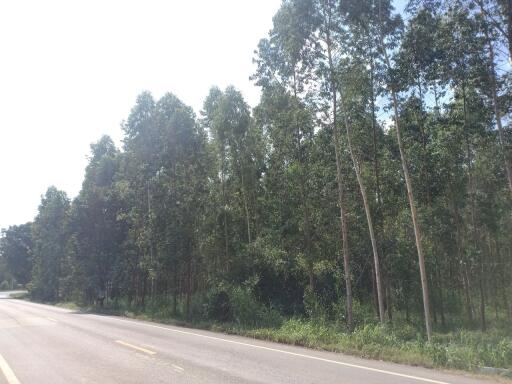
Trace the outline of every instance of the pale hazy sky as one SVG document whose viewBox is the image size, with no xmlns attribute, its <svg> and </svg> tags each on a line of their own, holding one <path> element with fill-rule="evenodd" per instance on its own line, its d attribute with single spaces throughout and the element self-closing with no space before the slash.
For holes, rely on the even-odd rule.
<svg viewBox="0 0 512 384">
<path fill-rule="evenodd" d="M 0 228 L 33 220 L 42 194 L 51 184 L 66 191 L 70 197 L 75 197 L 80 188 L 90 144 L 106 133 L 119 143 L 122 136 L 120 122 L 127 117 L 137 95 L 147 89 L 157 98 L 169 91 L 174 93 L 198 113 L 211 85 L 223 87 L 232 84 L 241 90 L 249 103 L 254 106 L 259 98 L 259 90 L 248 79 L 254 70 L 252 58 L 259 39 L 265 37 L 272 24 L 272 17 L 279 7 L 280 0 L 160 0 L 44 0 L 15 0 L 0 2 Z"/>
</svg>

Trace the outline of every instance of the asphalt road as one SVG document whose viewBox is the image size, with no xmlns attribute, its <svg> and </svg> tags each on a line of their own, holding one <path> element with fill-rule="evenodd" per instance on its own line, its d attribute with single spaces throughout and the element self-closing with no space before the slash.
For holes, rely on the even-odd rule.
<svg viewBox="0 0 512 384">
<path fill-rule="evenodd" d="M 334 353 L 324 352 L 204 331 L 101 315 L 85 314 L 50 306 L 3 298 L 0 302 L 0 384 L 121 383 L 313 383 L 409 383 L 413 384 L 432 383 L 468 384 L 482 382 L 472 378 L 421 368 L 361 359 Z"/>
</svg>

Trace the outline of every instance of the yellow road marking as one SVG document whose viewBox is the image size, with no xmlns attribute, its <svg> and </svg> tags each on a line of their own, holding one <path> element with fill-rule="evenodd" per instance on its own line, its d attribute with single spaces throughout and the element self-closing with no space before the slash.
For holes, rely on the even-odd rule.
<svg viewBox="0 0 512 384">
<path fill-rule="evenodd" d="M 57 320 L 51 317 L 46 317 L 47 319 L 53 322 L 57 322 Z"/>
<path fill-rule="evenodd" d="M 125 342 L 121 340 L 115 340 L 115 342 L 124 346 L 129 347 L 136 350 L 143 352 L 150 355 L 155 355 L 156 353 L 157 352 L 147 349 Z"/>
<path fill-rule="evenodd" d="M 173 369 L 177 371 L 178 372 L 184 372 L 184 368 L 181 367 L 177 365 L 173 364 L 172 365 Z"/>
<path fill-rule="evenodd" d="M 16 376 L 6 361 L 0 353 L 0 369 L 3 373 L 8 383 L 9 384 L 20 384 L 20 383 Z"/>
</svg>

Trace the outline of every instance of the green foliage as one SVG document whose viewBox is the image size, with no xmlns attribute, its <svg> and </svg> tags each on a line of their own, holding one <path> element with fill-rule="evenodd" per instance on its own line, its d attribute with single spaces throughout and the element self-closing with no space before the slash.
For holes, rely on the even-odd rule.
<svg viewBox="0 0 512 384">
<path fill-rule="evenodd" d="M 4 269 L 9 271 L 19 284 L 25 284 L 29 282 L 31 278 L 31 274 L 33 258 L 32 251 L 33 246 L 32 237 L 32 224 L 30 223 L 18 226 L 12 226 L 7 229 L 2 231 L 2 235 L 0 239 L 0 254 L 4 255 L 5 261 Z"/>
<path fill-rule="evenodd" d="M 258 279 L 252 278 L 243 283 L 242 285 L 234 286 L 226 284 L 222 284 L 216 289 L 210 292 L 204 305 L 205 309 L 203 320 L 209 320 L 213 319 L 222 323 L 232 323 L 239 327 L 247 328 L 274 326 L 278 325 L 282 322 L 282 318 L 280 314 L 277 310 L 266 306 L 256 299 L 254 290 Z"/>
<path fill-rule="evenodd" d="M 65 275 L 64 271 L 67 266 L 68 256 L 66 248 L 68 235 L 67 226 L 70 203 L 65 193 L 51 186 L 43 197 L 38 210 L 38 214 L 34 221 L 32 233 L 34 243 L 33 248 L 33 255 L 34 259 L 30 295 L 35 299 L 43 301 L 52 302 L 57 301 L 63 297 L 64 293 L 61 289 L 61 278 Z"/>
</svg>

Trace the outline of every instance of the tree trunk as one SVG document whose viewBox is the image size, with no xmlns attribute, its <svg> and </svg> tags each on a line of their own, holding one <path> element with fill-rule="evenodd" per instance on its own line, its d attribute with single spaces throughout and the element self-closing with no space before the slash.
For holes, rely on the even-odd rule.
<svg viewBox="0 0 512 384">
<path fill-rule="evenodd" d="M 389 323 L 393 321 L 393 298 L 391 293 L 391 289 L 389 281 L 390 281 L 385 274 L 386 278 L 384 278 L 385 286 L 386 310 L 387 309 Z"/>
<path fill-rule="evenodd" d="M 484 266 L 482 262 L 481 261 L 480 270 L 479 284 L 480 300 L 480 307 L 481 325 L 481 329 L 483 332 L 486 331 L 487 326 L 486 325 L 485 305 L 485 301 L 484 278 Z"/>
<path fill-rule="evenodd" d="M 384 301 L 379 258 L 377 247 L 377 242 L 375 236 L 372 217 L 364 183 L 359 167 L 359 163 L 352 144 L 351 133 L 351 125 L 346 112 L 344 113 L 344 119 L 346 130 L 349 152 L 351 156 L 359 187 L 363 202 L 370 237 L 373 253 L 374 261 L 378 303 L 379 313 L 379 318 L 381 323 L 385 322 L 384 305 Z"/>
<path fill-rule="evenodd" d="M 252 240 L 251 235 L 250 216 L 248 204 L 248 199 L 245 186 L 244 184 L 243 169 L 241 171 L 241 178 L 242 186 L 241 190 L 243 198 L 244 207 L 246 218 L 247 233 L 248 239 L 248 243 L 251 244 Z"/>
<path fill-rule="evenodd" d="M 446 325 L 445 313 L 444 308 L 443 285 L 442 275 L 441 274 L 441 270 L 437 264 L 436 262 L 437 269 L 436 267 L 436 270 L 438 283 L 439 295 L 439 307 L 441 319 L 441 323 L 443 327 Z"/>
<path fill-rule="evenodd" d="M 377 130 L 375 106 L 374 73 L 375 68 L 374 65 L 373 46 L 372 44 L 370 55 L 370 89 L 372 125 L 372 148 L 373 152 L 372 156 L 373 162 L 373 169 L 375 181 L 375 197 L 377 201 L 375 218 L 375 228 L 383 233 L 382 216 L 382 205 L 381 190 L 379 166 L 379 159 L 377 143 Z M 392 321 L 392 295 L 389 289 L 389 274 L 386 270 L 389 272 L 389 268 L 386 268 L 386 261 L 383 250 L 382 242 L 380 248 L 377 241 L 378 248 L 382 257 L 381 264 L 383 267 L 383 280 L 386 287 L 386 307 L 389 320 Z M 372 283 L 375 301 L 376 313 L 379 314 L 375 277 L 374 272 L 372 275 Z M 381 238 L 385 235 L 382 233 Z"/>
<path fill-rule="evenodd" d="M 186 287 L 187 285 L 186 300 L 186 316 L 187 320 L 190 320 L 190 307 L 192 290 L 191 269 L 191 256 L 189 253 L 187 263 L 187 277 L 186 275 L 187 280 Z"/>
<path fill-rule="evenodd" d="M 479 250 L 480 232 L 478 229 L 476 214 L 475 189 L 474 179 L 472 172 L 471 145 L 467 131 L 466 103 L 465 86 L 463 86 L 463 99 L 464 117 L 465 137 L 467 150 L 468 178 L 469 189 L 470 207 L 471 229 L 470 234 L 474 249 Z M 481 270 L 478 280 L 479 285 L 480 301 L 481 327 L 484 331 L 486 327 L 485 320 L 485 302 L 482 271 L 483 271 L 482 257 L 481 253 L 479 257 Z M 470 306 L 470 310 L 472 311 L 471 302 L 469 298 L 470 293 L 469 290 L 469 278 L 466 266 L 466 271 L 465 271 L 468 289 L 467 300 Z"/>
<path fill-rule="evenodd" d="M 505 312 L 505 316 L 510 320 L 512 320 L 512 315 L 511 306 L 509 305 L 509 301 L 507 291 L 507 280 L 505 276 L 505 271 L 506 269 L 504 265 L 505 263 L 503 260 L 501 253 L 501 249 L 500 244 L 498 239 L 495 243 L 496 245 L 496 251 L 497 261 L 500 279 L 501 285 L 501 290 L 502 300 Z"/>
<path fill-rule="evenodd" d="M 507 0 L 507 5 L 506 9 L 507 17 L 507 36 L 509 52 L 509 62 L 512 62 L 512 0 Z"/>
<path fill-rule="evenodd" d="M 178 275 L 177 266 L 175 266 L 174 270 L 174 274 L 173 301 L 173 315 L 176 316 L 177 314 L 177 310 L 178 290 Z"/>
<path fill-rule="evenodd" d="M 310 209 L 308 199 L 309 194 L 307 192 L 307 182 L 305 177 L 307 162 L 304 161 L 302 151 L 300 126 L 296 123 L 296 142 L 297 140 L 296 148 L 297 152 L 296 155 L 300 166 L 299 179 L 299 186 L 302 200 L 301 203 L 303 209 L 304 219 L 304 237 L 306 254 L 308 262 L 309 289 L 313 294 L 315 290 L 312 256 L 312 238 L 311 234 L 312 230 Z M 294 66 L 293 81 L 294 102 L 298 100 L 295 68 Z"/>
<path fill-rule="evenodd" d="M 229 263 L 229 243 L 228 234 L 227 211 L 227 201 L 225 183 L 225 160 L 224 149 L 222 152 L 221 179 L 221 183 L 223 203 L 224 228 L 225 252 L 225 267 L 227 270 Z"/>
<path fill-rule="evenodd" d="M 337 87 L 333 61 L 332 61 L 330 29 L 331 17 L 330 8 L 328 8 L 328 21 L 329 25 L 326 29 L 326 38 L 330 75 L 330 80 L 333 115 L 333 143 L 335 151 L 338 198 L 338 203 L 340 211 L 341 236 L 343 252 L 343 259 L 345 276 L 347 328 L 352 332 L 353 326 L 352 295 L 352 280 L 350 266 L 350 257 L 348 239 L 348 227 L 345 213 L 344 198 L 344 185 L 340 149 L 339 150 L 340 141 L 339 132 L 337 124 Z"/>
<path fill-rule="evenodd" d="M 236 164 L 238 169 L 239 175 L 241 182 L 240 189 L 240 193 L 242 197 L 243 209 L 244 209 L 246 224 L 248 244 L 252 242 L 251 230 L 250 221 L 250 216 L 248 200 L 248 196 L 247 189 L 245 185 L 244 176 L 244 169 L 243 160 L 244 159 L 240 160 L 240 155 L 238 149 L 236 152 Z M 236 144 L 238 147 L 239 145 L 237 142 Z"/>
<path fill-rule="evenodd" d="M 466 306 L 468 317 L 469 322 L 472 323 L 473 321 L 473 307 L 471 297 L 471 287 L 466 263 L 464 263 L 463 266 L 463 281 L 465 294 Z"/>
<path fill-rule="evenodd" d="M 375 102 L 374 79 L 374 66 L 373 57 L 372 57 L 370 66 L 371 74 L 371 99 L 372 121 L 372 134 L 373 138 L 372 142 L 373 150 L 374 175 L 375 179 L 375 192 L 379 210 L 380 212 L 381 202 L 380 176 L 379 169 L 379 161 L 377 145 L 377 126 L 376 121 Z M 380 215 L 377 216 L 380 217 Z"/>
<path fill-rule="evenodd" d="M 409 174 L 407 159 L 402 140 L 399 117 L 398 99 L 393 85 L 391 87 L 391 91 L 393 106 L 395 125 L 400 155 L 406 184 L 407 192 L 411 213 L 414 230 L 419 263 L 422 291 L 427 338 L 431 342 L 432 334 L 430 312 L 430 302 L 424 256 L 423 252 L 421 231 L 418 220 L 417 215 L 413 191 L 412 184 Z M 388 69 L 392 68 L 383 39 L 382 33 L 380 36 L 380 41 L 386 64 Z"/>
</svg>

